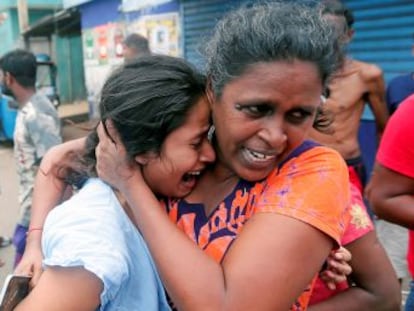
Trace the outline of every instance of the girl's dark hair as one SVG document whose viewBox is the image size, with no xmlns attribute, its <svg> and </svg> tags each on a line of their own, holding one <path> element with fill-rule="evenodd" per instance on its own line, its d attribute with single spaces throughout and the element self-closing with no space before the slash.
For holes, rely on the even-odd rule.
<svg viewBox="0 0 414 311">
<path fill-rule="evenodd" d="M 341 44 L 334 30 L 322 16 L 322 7 L 295 1 L 275 1 L 256 4 L 240 8 L 224 17 L 217 25 L 213 34 L 204 51 L 207 59 L 207 74 L 215 94 L 219 99 L 222 94 L 224 88 L 228 83 L 244 74 L 249 67 L 259 63 L 279 61 L 291 62 L 298 60 L 310 62 L 314 64 L 318 70 L 322 85 L 326 84 L 328 79 L 341 65 L 344 57 Z M 330 123 L 317 121 L 314 125 Z M 319 114 L 319 118 L 327 118 L 323 114 Z"/>
<path fill-rule="evenodd" d="M 125 146 L 128 156 L 132 159 L 137 155 L 149 152 L 159 153 L 162 144 L 168 135 L 183 124 L 190 109 L 196 104 L 198 99 L 205 94 L 205 77 L 186 61 L 182 59 L 168 56 L 155 55 L 143 56 L 124 65 L 112 73 L 103 86 L 100 98 L 99 108 L 102 121 L 111 119 Z M 95 130 L 88 136 L 84 160 L 88 175 L 95 176 L 95 149 L 99 141 Z M 75 181 L 79 177 L 74 171 Z"/>
</svg>

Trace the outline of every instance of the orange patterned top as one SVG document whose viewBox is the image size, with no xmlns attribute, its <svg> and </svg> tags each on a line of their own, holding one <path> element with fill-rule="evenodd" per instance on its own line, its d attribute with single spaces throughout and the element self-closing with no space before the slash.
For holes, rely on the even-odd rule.
<svg viewBox="0 0 414 311">
<path fill-rule="evenodd" d="M 204 251 L 218 262 L 222 261 L 227 251 L 250 217 L 257 213 L 275 213 L 280 214 L 298 219 L 320 230 L 332 238 L 338 245 L 347 222 L 345 210 L 349 202 L 348 172 L 345 163 L 339 154 L 332 150 L 318 145 L 307 140 L 299 147 L 263 181 L 254 183 L 240 180 L 233 191 L 223 200 L 209 216 L 206 215 L 202 204 L 189 203 L 184 200 L 169 200 L 167 208 L 170 218 Z M 306 309 L 311 291 L 310 285 L 299 298 L 291 309 L 297 311 Z"/>
</svg>

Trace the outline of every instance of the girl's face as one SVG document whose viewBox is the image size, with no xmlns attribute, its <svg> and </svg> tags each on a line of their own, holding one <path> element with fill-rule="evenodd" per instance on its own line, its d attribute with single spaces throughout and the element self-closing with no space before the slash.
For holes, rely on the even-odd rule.
<svg viewBox="0 0 414 311">
<path fill-rule="evenodd" d="M 184 197 L 192 191 L 196 184 L 197 179 L 208 163 L 215 161 L 215 153 L 207 138 L 207 134 L 210 124 L 210 110 L 206 99 L 203 95 L 198 101 L 196 105 L 192 107 L 188 114 L 184 124 L 169 134 L 162 145 L 161 150 L 159 154 L 147 154 L 136 158 L 139 163 L 143 163 L 143 175 L 148 185 L 154 193 L 165 196 L 174 197 Z"/>
<path fill-rule="evenodd" d="M 269 63 L 260 63 L 250 66 L 243 75 L 231 81 L 224 87 L 221 98 L 216 98 L 211 107 L 218 145 L 217 153 L 221 165 L 223 165 L 229 170 L 229 174 L 235 174 L 244 179 L 251 181 L 257 181 L 266 177 L 289 153 L 303 142 L 314 121 L 317 108 L 320 103 L 320 97 L 322 90 L 322 82 L 316 66 L 309 62 L 296 60 L 289 62 L 278 61 Z"/>
</svg>

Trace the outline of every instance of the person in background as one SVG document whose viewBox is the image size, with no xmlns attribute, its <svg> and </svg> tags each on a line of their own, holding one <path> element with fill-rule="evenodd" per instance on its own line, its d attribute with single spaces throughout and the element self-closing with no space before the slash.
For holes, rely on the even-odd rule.
<svg viewBox="0 0 414 311">
<path fill-rule="evenodd" d="M 129 61 L 141 56 L 147 55 L 151 54 L 149 47 L 149 43 L 147 39 L 143 36 L 139 34 L 135 33 L 132 33 L 127 36 L 123 42 L 123 54 L 125 61 Z"/>
<path fill-rule="evenodd" d="M 390 114 L 394 113 L 398 107 L 400 103 L 410 95 L 414 94 L 414 72 L 410 72 L 410 73 L 393 78 L 388 85 L 387 90 L 386 96 L 387 100 L 387 104 Z"/>
<path fill-rule="evenodd" d="M 47 97 L 36 92 L 35 86 L 37 65 L 35 56 L 31 52 L 18 49 L 7 53 L 1 57 L 0 62 L 1 80 L 3 92 L 7 95 L 14 97 L 18 105 L 18 109 L 13 140 L 14 144 L 14 154 L 17 172 L 19 179 L 19 193 L 20 219 L 16 227 L 13 237 L 13 243 L 16 247 L 15 266 L 19 262 L 24 252 L 26 241 L 26 232 L 29 226 L 31 210 L 33 188 L 35 178 L 41 159 L 48 149 L 62 142 L 60 122 L 57 111 L 53 105 Z"/>
<path fill-rule="evenodd" d="M 386 250 L 396 271 L 400 284 L 405 278 L 409 277 L 407 258 L 408 240 L 408 230 L 400 225 L 392 223 L 378 217 L 377 218 L 375 223 L 379 239 Z M 390 115 L 394 113 L 402 102 L 408 97 L 414 93 L 414 81 L 413 72 L 407 74 L 398 76 L 392 79 L 387 86 L 386 97 L 388 110 Z M 411 50 L 414 56 L 414 44 Z"/>
<path fill-rule="evenodd" d="M 124 58 L 124 62 L 132 61 L 141 56 L 149 55 L 151 54 L 148 41 L 145 37 L 141 35 L 136 33 L 132 33 L 127 36 L 122 43 L 122 54 Z M 99 91 L 93 87 L 88 87 L 88 95 L 89 115 L 90 119 L 99 120 L 99 115 L 97 114 L 98 108 L 97 108 L 99 100 Z"/>
<path fill-rule="evenodd" d="M 376 156 L 376 161 L 370 182 L 366 190 L 366 195 L 376 215 L 380 218 L 405 227 L 409 229 L 408 252 L 407 258 L 409 271 L 414 280 L 414 167 L 413 163 L 414 153 L 414 124 L 411 117 L 414 113 L 414 95 L 411 95 L 400 104 L 398 108 L 391 117 L 387 125 Z M 405 310 L 410 311 L 414 310 L 414 282 L 412 281 L 410 285 L 410 292 L 406 301 Z"/>
<path fill-rule="evenodd" d="M 410 72 L 410 73 L 398 76 L 392 79 L 387 86 L 387 90 L 386 94 L 387 104 L 390 114 L 393 114 L 398 107 L 401 102 L 414 93 L 414 72 Z M 414 56 L 414 43 L 411 49 L 412 56 Z M 414 34 L 412 34 L 412 38 L 414 39 Z"/>
<path fill-rule="evenodd" d="M 334 115 L 330 133 L 323 133 L 312 130 L 310 137 L 319 143 L 337 150 L 348 164 L 351 182 L 355 184 L 362 193 L 367 181 L 365 169 L 358 140 L 358 133 L 362 114 L 367 102 L 374 115 L 378 138 L 380 138 L 388 118 L 388 114 L 385 99 L 385 89 L 382 71 L 378 66 L 360 61 L 347 57 L 342 67 L 334 74 L 325 91 L 326 100 L 325 107 Z M 353 13 L 338 0 L 324 0 L 323 5 L 323 15 L 334 26 L 338 36 L 345 46 L 350 42 L 354 34 L 353 24 L 354 20 Z"/>
</svg>

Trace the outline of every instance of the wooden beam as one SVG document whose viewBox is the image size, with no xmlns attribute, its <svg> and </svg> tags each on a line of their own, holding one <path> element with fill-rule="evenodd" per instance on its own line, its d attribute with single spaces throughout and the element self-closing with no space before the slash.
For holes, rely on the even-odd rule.
<svg viewBox="0 0 414 311">
<path fill-rule="evenodd" d="M 19 0 L 17 1 L 18 19 L 19 23 L 20 33 L 24 32 L 28 27 L 29 25 L 28 15 L 28 11 L 27 0 Z"/>
</svg>

